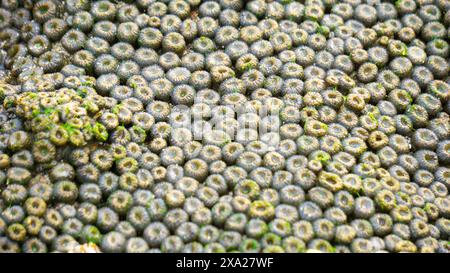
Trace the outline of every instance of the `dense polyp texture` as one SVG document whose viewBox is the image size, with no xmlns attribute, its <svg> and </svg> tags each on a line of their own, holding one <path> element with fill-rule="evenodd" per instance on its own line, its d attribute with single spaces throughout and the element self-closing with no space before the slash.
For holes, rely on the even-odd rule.
<svg viewBox="0 0 450 273">
<path fill-rule="evenodd" d="M 450 90 L 449 64 L 450 6 L 446 1 L 386 0 L 366 1 L 309 0 L 305 1 L 224 0 L 216 1 L 184 0 L 145 1 L 66 1 L 42 0 L 31 3 L 20 1 L 1 1 L 0 13 L 0 252 L 230 252 L 449 252 L 450 216 Z"/>
</svg>

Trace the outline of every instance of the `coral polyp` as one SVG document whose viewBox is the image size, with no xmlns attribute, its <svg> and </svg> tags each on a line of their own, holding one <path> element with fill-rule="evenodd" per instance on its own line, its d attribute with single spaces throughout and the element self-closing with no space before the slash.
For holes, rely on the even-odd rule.
<svg viewBox="0 0 450 273">
<path fill-rule="evenodd" d="M 317 0 L 312 1 L 260 0 L 69 1 L 40 0 L 36 1 L 0 1 L 0 252 L 151 252 L 246 252 L 251 253 L 292 252 L 449 252 L 450 220 L 450 68 L 449 64 L 450 8 L 448 1 L 386 0 L 357 1 Z"/>
</svg>

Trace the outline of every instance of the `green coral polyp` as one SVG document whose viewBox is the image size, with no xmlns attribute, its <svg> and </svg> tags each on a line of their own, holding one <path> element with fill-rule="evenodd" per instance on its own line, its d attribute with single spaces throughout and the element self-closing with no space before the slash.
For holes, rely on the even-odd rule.
<svg viewBox="0 0 450 273">
<path fill-rule="evenodd" d="M 102 141 L 104 142 L 108 140 L 108 136 L 109 136 L 108 132 L 106 128 L 103 124 L 99 123 L 96 123 L 93 127 L 93 132 L 97 140 Z"/>
<path fill-rule="evenodd" d="M 274 209 L 273 205 L 266 201 L 259 200 L 252 202 L 249 209 L 249 213 L 250 217 L 254 218 L 269 219 L 273 218 L 275 213 L 275 209 Z"/>
<path fill-rule="evenodd" d="M 18 1 L 4 0 L 0 9 L 0 208 L 0 252 L 203 252 L 293 253 L 304 252 L 448 252 L 449 216 L 449 140 L 450 109 L 448 24 L 449 13 L 446 1 L 398 0 L 394 1 L 278 0 L 224 0 L 56 1 L 52 0 Z"/>
</svg>

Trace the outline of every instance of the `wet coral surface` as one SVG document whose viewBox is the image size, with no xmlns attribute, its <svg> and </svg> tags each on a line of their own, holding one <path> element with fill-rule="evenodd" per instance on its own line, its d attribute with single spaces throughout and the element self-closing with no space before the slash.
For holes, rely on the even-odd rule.
<svg viewBox="0 0 450 273">
<path fill-rule="evenodd" d="M 0 252 L 204 252 L 357 252 L 450 252 L 450 85 L 449 69 L 450 2 L 445 0 L 303 0 L 219 0 L 215 1 L 185 0 L 90 1 L 86 0 L 1 0 L 0 8 Z"/>
</svg>

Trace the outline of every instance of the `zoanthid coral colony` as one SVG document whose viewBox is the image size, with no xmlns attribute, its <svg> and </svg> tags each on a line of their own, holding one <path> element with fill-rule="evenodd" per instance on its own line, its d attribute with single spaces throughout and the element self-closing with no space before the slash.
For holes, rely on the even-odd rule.
<svg viewBox="0 0 450 273">
<path fill-rule="evenodd" d="M 450 252 L 450 82 L 449 69 L 450 2 L 445 0 L 300 0 L 219 0 L 215 1 L 185 0 L 92 1 L 80 0 L 1 0 L 0 10 L 0 252 L 394 252 Z"/>
</svg>

